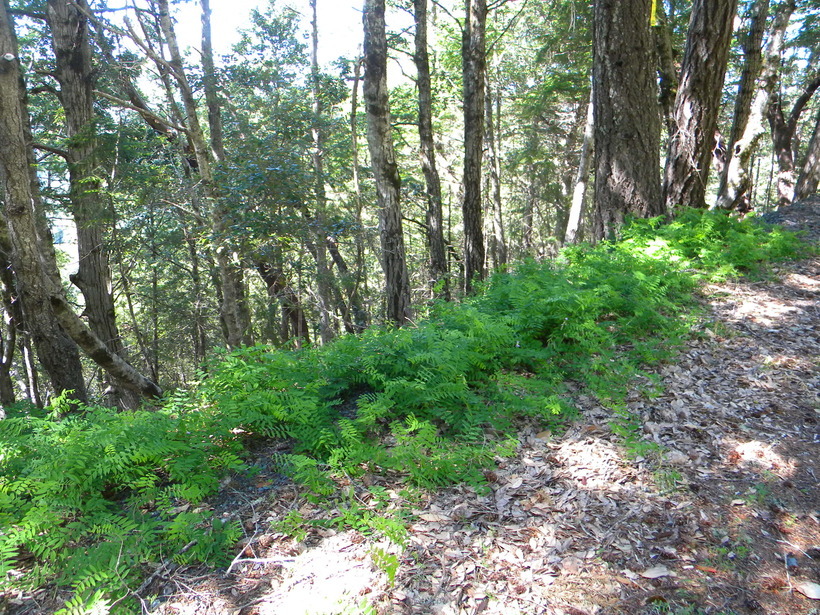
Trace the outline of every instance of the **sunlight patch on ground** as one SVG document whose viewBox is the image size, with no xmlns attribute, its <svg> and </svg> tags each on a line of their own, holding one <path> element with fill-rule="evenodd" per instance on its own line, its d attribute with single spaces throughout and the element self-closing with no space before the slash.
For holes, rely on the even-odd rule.
<svg viewBox="0 0 820 615">
<path fill-rule="evenodd" d="M 363 597 L 382 584 L 383 574 L 373 568 L 366 544 L 354 539 L 355 532 L 344 532 L 323 540 L 321 544 L 304 552 L 285 570 L 282 582 L 275 591 L 267 595 L 257 606 L 258 615 L 308 614 L 312 615 L 355 612 Z"/>
<path fill-rule="evenodd" d="M 730 458 L 737 462 L 746 462 L 756 464 L 767 470 L 774 471 L 781 477 L 792 476 L 796 470 L 794 462 L 784 458 L 774 450 L 774 444 L 755 440 L 744 442 L 739 442 L 732 447 L 730 454 Z"/>
</svg>

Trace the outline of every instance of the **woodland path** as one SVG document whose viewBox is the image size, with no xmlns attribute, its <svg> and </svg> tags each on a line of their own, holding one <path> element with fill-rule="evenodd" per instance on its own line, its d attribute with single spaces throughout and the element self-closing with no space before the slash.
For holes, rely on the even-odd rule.
<svg viewBox="0 0 820 615">
<path fill-rule="evenodd" d="M 492 491 L 484 496 L 467 487 L 444 489 L 416 503 L 417 514 L 391 587 L 384 569 L 373 565 L 374 543 L 356 531 L 313 530 L 300 541 L 270 530 L 270 522 L 295 509 L 305 519 L 328 514 L 302 498 L 291 484 L 280 487 L 274 499 L 248 487 L 226 485 L 226 501 L 243 511 L 248 538 L 242 558 L 276 561 L 237 562 L 230 572 L 199 576 L 190 570 L 178 570 L 157 581 L 154 590 L 167 596 L 149 612 L 190 614 L 221 613 L 297 615 L 303 613 L 490 614 L 604 615 L 670 613 L 683 615 L 730 614 L 807 615 L 820 612 L 820 600 L 807 598 L 820 584 L 820 312 L 820 258 L 811 258 L 779 267 L 772 280 L 708 285 L 702 292 L 707 312 L 702 329 L 673 362 L 656 367 L 665 390 L 654 399 L 637 392 L 628 400 L 629 410 L 641 418 L 647 438 L 663 446 L 664 454 L 629 455 L 608 426 L 612 415 L 579 389 L 572 395 L 583 416 L 558 438 L 534 428 L 520 435 L 522 444 L 515 457 L 504 460 L 489 476 Z M 771 216 L 784 225 L 806 229 L 815 241 L 820 237 L 820 198 Z M 371 494 L 350 484 L 365 507 Z M 376 546 L 389 553 L 389 542 Z"/>
</svg>

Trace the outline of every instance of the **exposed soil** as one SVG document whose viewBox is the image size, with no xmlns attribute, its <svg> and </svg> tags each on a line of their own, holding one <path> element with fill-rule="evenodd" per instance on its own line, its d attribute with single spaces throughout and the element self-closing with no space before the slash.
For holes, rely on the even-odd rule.
<svg viewBox="0 0 820 615">
<path fill-rule="evenodd" d="M 629 410 L 642 420 L 646 440 L 662 445 L 662 457 L 652 450 L 630 454 L 610 428 L 612 414 L 579 388 L 572 394 L 583 418 L 558 437 L 532 426 L 520 434 L 521 448 L 489 475 L 491 490 L 483 495 L 468 487 L 448 488 L 421 496 L 406 548 L 350 530 L 314 529 L 294 539 L 270 527 L 293 510 L 303 519 L 332 518 L 335 513 L 305 500 L 299 489 L 264 470 L 255 480 L 226 484 L 217 507 L 224 515 L 240 515 L 248 535 L 230 569 L 213 572 L 162 566 L 141 595 L 161 596 L 144 603 L 145 612 L 168 614 L 238 613 L 242 615 L 322 613 L 617 615 L 658 613 L 807 615 L 820 612 L 820 320 L 818 314 L 820 259 L 814 257 L 779 267 L 772 279 L 708 285 L 702 292 L 708 321 L 673 362 L 656 367 L 664 392 L 653 398 L 637 390 L 628 400 Z M 814 241 L 820 240 L 820 197 L 769 216 L 788 227 L 805 229 Z M 376 476 L 346 485 L 353 500 L 366 507 L 375 503 L 367 487 L 382 484 L 387 501 L 402 502 L 401 487 Z M 23 601 L 17 612 L 36 612 L 36 597 Z M 389 580 L 391 552 L 399 562 L 392 585 Z"/>
</svg>

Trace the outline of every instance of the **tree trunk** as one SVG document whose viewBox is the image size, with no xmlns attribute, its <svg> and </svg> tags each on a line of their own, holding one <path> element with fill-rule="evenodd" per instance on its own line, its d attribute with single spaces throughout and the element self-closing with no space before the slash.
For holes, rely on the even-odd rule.
<svg viewBox="0 0 820 615">
<path fill-rule="evenodd" d="M 415 38 L 415 47 L 414 60 L 417 71 L 418 103 L 418 126 L 421 163 L 426 185 L 427 208 L 426 214 L 427 239 L 430 258 L 430 283 L 436 297 L 449 300 L 450 295 L 444 231 L 441 184 L 435 160 L 435 148 L 432 121 L 432 106 L 433 102 L 427 36 L 427 0 L 414 0 Z"/>
<path fill-rule="evenodd" d="M 794 200 L 797 201 L 805 199 L 816 192 L 820 183 L 820 111 L 818 111 L 815 127 L 809 142 L 802 167 L 799 175 L 795 191 Z"/>
<path fill-rule="evenodd" d="M 111 352 L 127 358 L 116 322 L 109 255 L 104 243 L 103 226 L 110 222 L 101 179 L 97 175 L 97 144 L 93 95 L 94 77 L 86 16 L 87 4 L 82 0 L 76 5 L 66 0 L 49 0 L 47 7 L 47 19 L 52 35 L 52 45 L 56 59 L 55 75 L 60 85 L 60 101 L 65 113 L 67 162 L 70 174 L 70 197 L 72 213 L 77 227 L 79 261 L 78 272 L 71 276 L 71 280 L 82 292 L 85 305 L 83 313 L 95 335 L 105 343 Z M 109 405 L 134 408 L 140 403 L 133 391 L 118 389 L 113 382 L 107 381 L 107 396 Z"/>
<path fill-rule="evenodd" d="M 773 92 L 767 112 L 773 143 L 774 153 L 778 163 L 778 179 L 777 183 L 778 199 L 778 206 L 790 205 L 794 197 L 795 185 L 794 138 L 800 116 L 813 95 L 820 86 L 820 73 L 808 83 L 795 102 L 789 115 L 785 116 L 782 106 L 782 99 L 777 92 Z"/>
<path fill-rule="evenodd" d="M 470 294 L 473 290 L 473 283 L 484 279 L 485 251 L 483 231 L 482 190 L 481 174 L 484 142 L 484 102 L 485 92 L 486 40 L 485 35 L 487 11 L 487 0 L 465 0 L 466 14 L 465 26 L 462 38 L 463 104 L 464 112 L 464 156 L 463 199 L 462 208 L 464 232 L 465 293 Z"/>
<path fill-rule="evenodd" d="M 266 285 L 269 298 L 279 302 L 282 309 L 282 321 L 281 334 L 283 343 L 293 339 L 297 348 L 301 348 L 303 344 L 309 344 L 310 340 L 308 324 L 297 294 L 288 283 L 283 271 L 266 260 L 258 260 L 256 268 Z"/>
<path fill-rule="evenodd" d="M 203 86 L 207 106 L 211 151 L 215 161 L 220 163 L 224 161 L 225 157 L 221 108 L 217 92 L 218 88 L 213 56 L 211 28 L 211 17 L 210 0 L 201 0 L 202 48 Z"/>
<path fill-rule="evenodd" d="M 487 145 L 488 149 L 492 199 L 493 242 L 495 247 L 494 265 L 496 269 L 502 269 L 508 264 L 508 251 L 503 220 L 501 186 L 501 164 L 499 151 L 500 147 L 500 132 L 497 125 L 500 121 L 501 103 L 500 90 L 494 101 L 488 77 L 485 82 L 486 86 L 485 104 Z M 495 114 L 493 107 L 495 102 Z"/>
<path fill-rule="evenodd" d="M 651 35 L 649 22 L 651 0 L 595 0 L 594 16 L 593 99 L 595 137 L 594 143 L 596 176 L 595 189 L 595 210 L 591 238 L 598 240 L 614 236 L 627 214 L 643 217 L 663 214 L 658 154 L 660 147 L 660 119 L 658 111 Z"/>
<path fill-rule="evenodd" d="M 681 207 L 706 208 L 705 195 L 714 144 L 721 95 L 727 64 L 737 0 L 695 0 L 690 19 L 679 87 L 675 103 L 674 126 L 669 142 L 663 190 L 666 211 L 671 214 Z"/>
<path fill-rule="evenodd" d="M 328 265 L 326 240 L 327 234 L 325 221 L 326 207 L 325 175 L 324 170 L 324 136 L 321 124 L 323 112 L 320 89 L 320 78 L 318 60 L 318 22 L 316 0 L 309 0 L 312 13 L 311 26 L 311 91 L 313 112 L 311 132 L 313 142 L 312 157 L 314 176 L 316 207 L 316 216 L 312 226 L 309 230 L 315 237 L 315 258 L 317 266 L 317 286 L 320 316 L 320 334 L 323 345 L 329 343 L 335 335 L 330 317 L 331 313 L 333 286 L 330 269 Z"/>
<path fill-rule="evenodd" d="M 168 48 L 170 72 L 177 84 L 185 111 L 185 120 L 189 139 L 194 151 L 197 169 L 201 179 L 203 194 L 211 209 L 211 239 L 221 282 L 222 296 L 220 315 L 225 327 L 227 344 L 231 349 L 252 343 L 249 314 L 245 297 L 243 269 L 230 236 L 230 212 L 219 195 L 214 179 L 212 158 L 199 120 L 196 100 L 185 70 L 169 11 L 168 0 L 158 0 L 160 26 Z M 162 66 L 163 71 L 169 70 L 167 66 Z M 203 22 L 208 16 L 203 13 Z"/>
<path fill-rule="evenodd" d="M 149 396 L 159 396 L 163 392 L 157 385 L 140 374 L 106 346 L 74 313 L 65 298 L 60 281 L 52 240 L 45 226 L 39 194 L 30 172 L 34 167 L 24 88 L 16 58 L 8 59 L 4 56 L 0 60 L 0 132 L 4 137 L 0 142 L 0 173 L 5 185 L 4 209 L 12 246 L 12 262 L 17 278 L 25 321 L 31 330 L 39 360 L 50 377 L 55 393 L 72 390 L 75 398 L 84 401 L 86 394 L 77 344 L 115 380 L 116 385 Z M 0 5 L 0 49 L 11 49 L 16 56 L 17 47 L 12 26 L 4 5 Z"/>
<path fill-rule="evenodd" d="M 788 0 L 779 5 L 779 10 L 773 19 L 764 58 L 744 129 L 740 131 L 731 146 L 727 163 L 724 171 L 725 179 L 720 187 L 715 207 L 724 209 L 749 208 L 748 193 L 750 186 L 750 165 L 759 140 L 765 131 L 764 118 L 771 97 L 778 82 L 784 38 L 791 16 L 795 9 L 795 0 Z"/>
<path fill-rule="evenodd" d="M 588 107 L 580 156 L 572 197 L 572 201 L 564 239 L 564 244 L 575 244 L 581 239 L 581 224 L 585 211 L 587 187 L 589 172 L 589 165 L 594 142 L 593 92 L 590 92 L 590 100 Z"/>
<path fill-rule="evenodd" d="M 42 227 L 37 218 L 43 215 L 39 194 L 33 192 L 32 171 L 33 156 L 23 80 L 17 56 L 18 47 L 7 5 L 3 1 L 0 5 L 0 48 L 3 52 L 0 63 L 0 176 L 4 189 L 3 207 L 12 247 L 11 261 L 17 280 L 17 286 L 26 324 L 30 329 L 38 357 L 50 380 L 54 393 L 72 391 L 75 399 L 86 402 L 86 391 L 78 349 L 59 324 L 50 304 L 54 275 L 58 276 L 56 262 L 46 259 L 40 246 L 52 246 L 51 236 L 42 236 Z"/>
<path fill-rule="evenodd" d="M 658 75 L 659 95 L 658 99 L 662 112 L 668 136 L 674 134 L 674 105 L 679 83 L 672 39 L 672 30 L 663 8 L 663 2 L 657 2 L 656 6 L 657 16 L 657 23 L 652 27 L 658 62 Z"/>
<path fill-rule="evenodd" d="M 380 212 L 381 259 L 385 277 L 387 318 L 400 326 L 406 323 L 411 317 L 409 277 L 406 264 L 400 204 L 400 180 L 393 147 L 386 77 L 387 49 L 385 26 L 385 0 L 365 0 L 363 20 L 365 69 L 364 90 L 368 123 L 368 141 Z"/>
<path fill-rule="evenodd" d="M 15 403 L 15 393 L 11 373 L 13 366 L 14 351 L 17 343 L 17 332 L 23 328 L 22 315 L 19 304 L 16 300 L 16 291 L 11 262 L 11 247 L 4 223 L 0 225 L 0 279 L 3 309 L 5 313 L 4 324 L 5 330 L 0 338 L 0 418 L 5 418 L 2 414 L 2 407 Z"/>
</svg>

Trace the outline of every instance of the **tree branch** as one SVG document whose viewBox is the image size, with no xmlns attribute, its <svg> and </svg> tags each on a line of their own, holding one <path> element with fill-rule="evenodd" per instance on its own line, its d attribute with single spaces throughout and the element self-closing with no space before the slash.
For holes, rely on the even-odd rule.
<svg viewBox="0 0 820 615">
<path fill-rule="evenodd" d="M 41 143 L 33 143 L 32 147 L 39 150 L 52 153 L 58 155 L 68 161 L 70 155 L 68 151 Z"/>
<path fill-rule="evenodd" d="M 803 110 L 806 105 L 820 86 L 820 71 L 815 76 L 806 86 L 802 94 L 797 99 L 794 104 L 788 119 L 788 125 L 790 129 L 797 126 L 796 125 Z"/>
<path fill-rule="evenodd" d="M 160 124 L 166 127 L 184 134 L 188 134 L 188 130 L 169 121 L 161 117 L 147 109 L 134 104 L 126 100 L 99 90 L 93 90 L 95 94 L 118 105 L 138 112 L 146 121 L 151 120 Z"/>
</svg>

